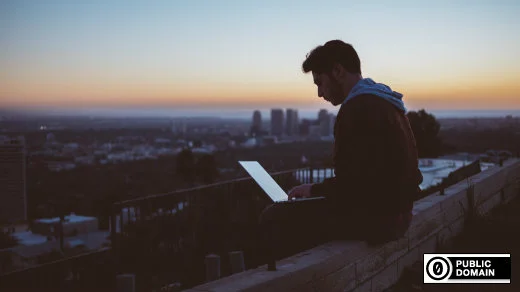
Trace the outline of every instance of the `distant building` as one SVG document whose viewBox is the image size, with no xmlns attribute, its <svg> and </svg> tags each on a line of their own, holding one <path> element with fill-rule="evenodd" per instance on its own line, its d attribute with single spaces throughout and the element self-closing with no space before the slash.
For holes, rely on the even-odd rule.
<svg viewBox="0 0 520 292">
<path fill-rule="evenodd" d="M 6 269 L 6 271 L 20 269 L 25 269 L 38 264 L 42 264 L 64 258 L 107 247 L 110 243 L 109 238 L 110 233 L 105 231 L 95 231 L 87 233 L 83 233 L 76 236 L 65 237 L 63 249 L 61 251 L 59 238 L 52 236 L 46 236 L 32 233 L 31 231 L 14 233 L 13 236 L 19 240 L 20 244 L 10 249 L 6 255 L 10 256 L 12 267 Z"/>
<path fill-rule="evenodd" d="M 57 172 L 71 170 L 76 168 L 76 164 L 74 162 L 64 161 L 47 161 L 46 163 L 49 170 L 53 172 Z"/>
<path fill-rule="evenodd" d="M 261 112 L 259 110 L 255 110 L 253 114 L 253 126 L 257 126 L 259 128 L 257 129 L 262 129 L 262 119 Z"/>
<path fill-rule="evenodd" d="M 261 113 L 259 110 L 255 110 L 253 114 L 252 120 L 251 131 L 251 135 L 256 135 L 254 136 L 261 134 L 262 130 L 262 118 Z"/>
<path fill-rule="evenodd" d="M 320 140 L 320 139 L 322 132 L 322 127 L 319 125 L 313 125 L 309 126 L 309 131 L 308 138 L 311 140 Z"/>
<path fill-rule="evenodd" d="M 276 136 L 265 136 L 267 137 L 263 137 L 263 144 L 266 145 L 270 145 L 277 144 L 278 140 Z"/>
<path fill-rule="evenodd" d="M 63 226 L 63 230 L 64 236 L 75 236 L 81 234 L 98 231 L 98 219 L 94 217 L 79 216 L 79 215 L 72 214 L 65 216 Z M 56 217 L 57 218 L 40 219 L 34 220 L 31 229 L 33 234 L 38 234 L 46 236 L 59 236 L 58 230 L 59 230 L 60 219 Z"/>
<path fill-rule="evenodd" d="M 298 112 L 296 109 L 287 109 L 286 112 L 286 125 L 285 129 L 288 136 L 293 136 L 298 135 L 299 131 L 299 127 Z"/>
<path fill-rule="evenodd" d="M 171 139 L 163 138 L 157 138 L 154 140 L 154 144 L 158 146 L 171 146 L 172 144 L 172 143 Z"/>
<path fill-rule="evenodd" d="M 302 136 L 308 136 L 309 134 L 309 129 L 312 124 L 311 120 L 307 119 L 302 119 L 302 121 L 299 125 L 299 135 Z"/>
<path fill-rule="evenodd" d="M 249 139 L 242 143 L 241 146 L 245 148 L 253 148 L 257 146 L 258 144 L 257 138 L 249 138 Z"/>
<path fill-rule="evenodd" d="M 320 109 L 320 111 L 318 113 L 318 120 L 321 121 L 325 119 L 328 115 L 328 111 L 325 109 Z"/>
<path fill-rule="evenodd" d="M 272 109 L 271 112 L 271 135 L 275 136 L 279 136 L 283 135 L 284 131 L 284 111 L 281 109 Z"/>
<path fill-rule="evenodd" d="M 321 128 L 320 133 L 321 136 L 328 136 L 332 135 L 331 128 L 330 123 L 331 125 L 331 120 L 328 111 L 324 109 L 321 109 L 318 114 L 318 124 L 319 124 Z"/>
<path fill-rule="evenodd" d="M 25 141 L 22 136 L 17 139 L 6 139 L 0 143 L 0 223 L 13 224 L 27 220 L 26 176 L 26 156 Z"/>
</svg>

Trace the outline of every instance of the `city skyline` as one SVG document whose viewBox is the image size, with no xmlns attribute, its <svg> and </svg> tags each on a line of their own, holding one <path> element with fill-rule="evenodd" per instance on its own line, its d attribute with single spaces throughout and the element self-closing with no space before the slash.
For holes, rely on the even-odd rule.
<svg viewBox="0 0 520 292">
<path fill-rule="evenodd" d="M 390 7 L 374 3 L 346 3 L 339 1 L 320 3 L 313 1 L 298 2 L 298 6 L 270 1 L 254 4 L 236 1 L 175 3 L 162 2 L 151 5 L 145 2 L 91 1 L 86 3 L 59 1 L 49 3 L 6 1 L 0 4 L 1 25 L 0 42 L 7 45 L 0 57 L 0 108 L 56 108 L 67 110 L 102 108 L 111 109 L 171 108 L 179 111 L 282 107 L 308 110 L 322 108 L 335 109 L 318 98 L 310 74 L 301 73 L 301 63 L 311 49 L 331 39 L 341 39 L 354 45 L 361 58 L 363 75 L 389 85 L 395 90 L 404 94 L 404 101 L 409 109 L 445 110 L 449 109 L 496 110 L 520 110 L 520 65 L 516 55 L 520 48 L 520 40 L 515 36 L 520 27 L 520 21 L 516 16 L 520 10 L 520 4 L 513 1 L 471 1 L 424 3 L 397 1 Z"/>
<path fill-rule="evenodd" d="M 264 120 L 269 120 L 271 110 L 274 108 L 292 108 L 298 110 L 300 118 L 309 119 L 314 119 L 317 113 L 322 109 L 326 109 L 331 113 L 336 114 L 340 107 L 333 107 L 323 104 L 310 109 L 291 107 L 269 107 L 253 109 L 198 109 L 192 108 L 185 110 L 179 110 L 163 108 L 119 109 L 95 108 L 69 109 L 30 110 L 19 108 L 15 110 L 3 109 L 0 108 L 0 119 L 6 118 L 8 119 L 30 117 L 57 117 L 61 116 L 65 117 L 116 118 L 149 118 L 153 119 L 155 118 L 166 119 L 171 118 L 175 119 L 182 118 L 214 118 L 229 119 L 250 120 L 254 111 L 260 111 Z M 496 110 L 432 110 L 426 109 L 428 113 L 432 114 L 437 118 L 503 118 L 507 116 L 520 117 L 520 109 Z M 421 110 L 420 108 L 409 108 L 409 111 L 416 111 Z"/>
</svg>

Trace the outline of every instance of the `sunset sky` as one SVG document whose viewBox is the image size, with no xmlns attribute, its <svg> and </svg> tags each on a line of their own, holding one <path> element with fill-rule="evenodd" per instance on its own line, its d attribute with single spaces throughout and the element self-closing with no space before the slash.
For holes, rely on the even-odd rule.
<svg viewBox="0 0 520 292">
<path fill-rule="evenodd" d="M 323 1 L 196 1 L 93 1 L 25 1 L 1 0 L 0 7 L 0 107 L 44 108 L 193 108 L 210 109 L 227 108 L 248 109 L 277 107 L 312 108 L 332 108 L 319 99 L 311 75 L 301 73 L 301 63 L 311 49 L 332 39 L 341 39 L 353 45 L 361 57 L 363 76 L 388 84 L 402 94 L 409 109 L 520 109 L 520 1 Z"/>
</svg>

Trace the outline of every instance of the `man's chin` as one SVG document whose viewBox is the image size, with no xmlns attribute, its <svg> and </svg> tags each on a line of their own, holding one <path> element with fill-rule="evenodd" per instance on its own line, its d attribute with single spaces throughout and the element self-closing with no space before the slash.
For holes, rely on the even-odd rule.
<svg viewBox="0 0 520 292">
<path fill-rule="evenodd" d="M 340 104 L 340 102 L 332 100 L 325 98 L 323 99 L 327 102 L 328 102 L 334 106 L 336 106 Z"/>
</svg>

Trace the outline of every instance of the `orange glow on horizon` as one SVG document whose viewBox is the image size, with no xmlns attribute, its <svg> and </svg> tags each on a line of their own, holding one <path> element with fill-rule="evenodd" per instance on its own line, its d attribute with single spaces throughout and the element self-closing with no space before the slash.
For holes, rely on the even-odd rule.
<svg viewBox="0 0 520 292">
<path fill-rule="evenodd" d="M 324 101 L 317 97 L 316 88 L 305 75 L 299 82 L 208 82 L 185 84 L 151 82 L 96 82 L 45 82 L 30 85 L 19 83 L 0 84 L 0 107 L 48 106 L 73 107 L 148 107 L 158 106 L 183 107 L 223 107 L 227 108 L 242 107 L 267 107 L 284 105 L 298 107 L 319 104 Z M 520 83 L 514 74 L 508 78 L 496 79 L 475 78 L 464 80 L 434 80 L 419 82 L 388 82 L 393 89 L 404 94 L 404 99 L 407 107 L 414 107 L 442 109 L 520 109 Z"/>
</svg>

